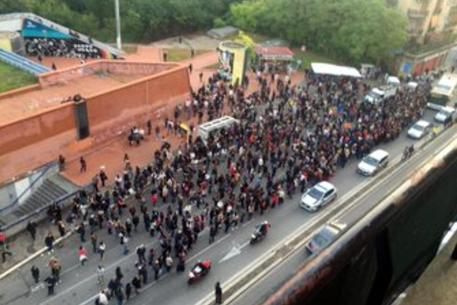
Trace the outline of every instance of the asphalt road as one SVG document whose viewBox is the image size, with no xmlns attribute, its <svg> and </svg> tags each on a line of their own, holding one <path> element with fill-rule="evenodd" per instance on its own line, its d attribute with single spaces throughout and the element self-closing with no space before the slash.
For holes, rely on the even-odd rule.
<svg viewBox="0 0 457 305">
<path fill-rule="evenodd" d="M 155 304 L 168 305 L 194 304 L 212 292 L 216 281 L 223 283 L 264 253 L 281 242 L 300 226 L 317 221 L 325 215 L 325 211 L 334 204 L 341 202 L 341 198 L 349 195 L 354 189 L 370 182 L 371 178 L 362 177 L 354 172 L 358 161 L 352 160 L 344 169 L 340 169 L 331 181 L 338 189 L 338 195 L 340 199 L 317 213 L 311 214 L 297 206 L 301 194 L 297 194 L 281 206 L 265 214 L 263 218 L 257 217 L 227 234 L 220 232 L 215 243 L 208 245 L 208 229 L 200 234 L 199 240 L 189 255 L 185 274 L 176 274 L 175 270 L 163 276 L 157 281 L 153 281 L 153 271 L 149 269 L 149 283 L 138 296 L 134 295 L 128 304 Z M 49 273 L 48 262 L 50 257 L 45 255 L 28 264 L 0 283 L 0 304 L 23 305 L 29 304 L 50 305 L 77 305 L 94 304 L 94 300 L 99 288 L 97 281 L 96 268 L 100 262 L 96 255 L 90 255 L 88 263 L 84 266 L 79 266 L 78 253 L 79 240 L 77 235 L 65 241 L 65 246 L 56 250 L 55 255 L 60 258 L 63 268 L 61 278 L 62 282 L 56 287 L 56 296 L 48 297 L 44 284 L 34 284 L 29 271 L 33 263 L 40 268 L 43 280 Z M 99 240 L 104 240 L 107 245 L 107 250 L 103 264 L 105 268 L 105 283 L 114 276 L 114 268 L 121 266 L 126 280 L 130 280 L 136 272 L 134 265 L 136 261 L 135 247 L 143 242 L 148 249 L 155 243 L 157 249 L 158 241 L 145 233 L 141 222 L 140 231 L 130 242 L 131 254 L 124 256 L 117 238 L 105 235 L 99 235 Z M 297 269 L 303 261 L 294 255 L 284 267 L 280 266 L 271 281 L 260 281 L 258 288 L 249 290 L 254 294 L 246 294 L 247 300 L 238 304 L 249 304 L 262 296 L 262 292 L 269 291 L 277 286 Z M 201 281 L 191 286 L 187 284 L 187 270 L 199 259 L 212 259 L 213 267 L 209 275 Z M 256 225 L 266 219 L 273 225 L 266 239 L 253 246 L 249 245 L 249 238 Z M 391 160 L 401 154 L 405 146 L 417 142 L 410 139 L 403 133 L 397 140 L 380 146 L 391 154 Z M 429 118 L 434 114 L 427 111 L 424 117 Z M 86 247 L 90 250 L 90 243 L 86 242 Z M 262 286 L 266 282 L 273 287 Z"/>
<path fill-rule="evenodd" d="M 430 143 L 420 152 L 411 159 L 394 167 L 391 173 L 378 181 L 374 182 L 373 187 L 366 193 L 352 202 L 350 207 L 343 210 L 329 220 L 349 228 L 353 226 L 357 223 L 382 201 L 386 196 L 390 194 L 410 176 L 415 173 L 420 166 L 424 164 L 431 155 L 435 154 L 444 148 L 446 143 L 455 135 L 457 127 L 453 125 L 453 130 L 445 133 Z M 292 255 L 282 262 L 266 275 L 252 285 L 243 293 L 230 302 L 231 305 L 242 305 L 247 304 L 254 305 L 261 304 L 298 271 L 306 264 L 306 258 L 304 248 L 302 247 L 295 251 Z"/>
</svg>

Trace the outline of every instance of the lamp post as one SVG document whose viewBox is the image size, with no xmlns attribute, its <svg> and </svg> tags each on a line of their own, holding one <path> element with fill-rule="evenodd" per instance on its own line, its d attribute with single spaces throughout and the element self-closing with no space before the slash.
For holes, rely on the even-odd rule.
<svg viewBox="0 0 457 305">
<path fill-rule="evenodd" d="M 120 51 L 122 49 L 121 34 L 121 28 L 120 13 L 120 9 L 119 0 L 115 0 L 115 9 L 116 27 L 116 41 L 117 47 Z"/>
</svg>

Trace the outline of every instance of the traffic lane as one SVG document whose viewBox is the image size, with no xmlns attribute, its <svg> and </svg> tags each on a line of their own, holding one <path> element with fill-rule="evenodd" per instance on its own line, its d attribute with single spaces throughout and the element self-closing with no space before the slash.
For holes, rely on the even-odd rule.
<svg viewBox="0 0 457 305">
<path fill-rule="evenodd" d="M 387 196 L 402 184 L 405 180 L 405 178 L 415 173 L 424 163 L 430 156 L 438 152 L 446 147 L 448 141 L 453 138 L 457 130 L 457 126 L 455 124 L 451 129 L 442 134 L 427 145 L 422 150 L 418 152 L 410 159 L 398 166 L 395 173 L 379 188 L 374 190 L 372 196 L 374 199 L 370 201 L 366 201 L 363 205 L 359 205 L 341 217 L 337 222 L 345 223 L 349 225 L 353 225 L 363 216 L 367 214 L 370 210 L 376 206 L 379 201 Z"/>
<path fill-rule="evenodd" d="M 418 158 L 411 160 L 400 165 L 390 178 L 384 179 L 379 188 L 375 188 L 365 197 L 361 198 L 361 202 L 357 204 L 352 208 L 344 213 L 344 216 L 338 218 L 336 222 L 350 226 L 366 214 L 372 208 L 377 205 L 382 198 L 393 190 L 409 175 L 414 172 L 421 163 L 434 151 L 439 150 L 446 141 L 450 138 L 453 133 L 449 132 L 432 145 L 428 145 L 421 153 Z M 280 286 L 294 275 L 296 271 L 303 267 L 305 263 L 304 248 L 299 248 L 293 255 L 284 261 L 267 275 L 258 281 L 231 304 L 259 304 L 277 290 Z"/>
<path fill-rule="evenodd" d="M 231 301 L 229 304 L 234 305 L 254 305 L 261 304 L 269 297 L 273 294 L 285 283 L 297 273 L 300 269 L 304 267 L 306 261 L 304 251 L 301 249 L 297 251 L 286 260 L 274 268 L 269 273 L 262 277 L 252 286 L 239 296 Z"/>
<path fill-rule="evenodd" d="M 171 305 L 186 304 L 195 304 L 214 290 L 214 284 L 218 281 L 222 282 L 226 281 L 237 272 L 257 259 L 273 247 L 279 243 L 300 225 L 310 221 L 317 214 L 309 214 L 300 209 L 297 204 L 293 204 L 284 203 L 284 206 L 276 208 L 276 212 L 264 217 L 272 223 L 272 228 L 266 238 L 260 242 L 254 245 L 249 244 L 250 236 L 257 222 L 252 222 L 243 230 L 233 232 L 233 238 L 227 239 L 222 243 L 213 248 L 199 257 L 201 259 L 211 259 L 213 264 L 211 272 L 198 283 L 191 285 L 187 285 L 187 273 L 198 258 L 195 258 L 187 263 L 187 270 L 185 276 L 176 276 L 172 274 L 168 277 L 158 282 L 131 301 L 132 304 L 144 304 L 149 300 L 155 299 L 161 304 Z M 238 248 L 239 254 L 225 260 L 234 248 Z M 284 219 L 287 219 L 288 226 L 281 226 L 285 223 Z M 298 200 L 300 196 L 296 195 L 292 201 Z"/>
<path fill-rule="evenodd" d="M 256 217 L 242 228 L 231 232 L 227 235 L 223 233 L 219 233 L 214 244 L 208 245 L 208 236 L 207 231 L 200 237 L 198 243 L 189 254 L 190 260 L 186 263 L 189 269 L 198 259 L 211 259 L 215 264 L 231 251 L 233 246 L 240 247 L 248 245 L 250 236 L 254 230 L 256 225 L 267 218 L 278 229 L 274 231 L 271 242 L 274 244 L 288 234 L 287 228 L 281 227 L 281 220 L 285 218 L 297 217 L 294 223 L 303 219 L 297 216 L 297 213 L 286 208 L 286 202 L 283 206 L 276 208 L 279 213 L 268 213 L 261 217 Z M 73 282 L 70 286 L 63 276 L 62 286 L 57 288 L 57 296 L 50 298 L 44 298 L 41 304 L 75 304 L 82 303 L 93 295 L 98 292 L 96 280 L 95 270 L 97 263 L 91 268 L 81 267 L 77 270 L 85 270 L 86 274 L 82 276 L 73 274 Z M 136 260 L 136 254 L 132 257 L 121 264 L 115 261 L 114 265 L 109 267 L 109 272 L 104 273 L 106 280 L 114 276 L 114 268 L 119 265 L 122 269 L 127 282 L 137 273 L 133 265 Z M 174 271 L 168 279 L 166 279 L 167 283 L 175 280 Z M 152 277 L 151 269 L 148 268 L 150 280 Z M 266 250 L 269 247 L 267 243 L 263 244 Z M 294 205 L 298 211 L 298 205 Z M 300 198 L 297 195 L 295 199 Z M 174 285 L 169 286 L 174 288 Z M 87 274 L 88 270 L 91 271 Z"/>
<path fill-rule="evenodd" d="M 367 178 L 359 176 L 355 172 L 356 167 L 358 162 L 355 160 L 351 160 L 346 168 L 342 170 L 338 170 L 336 175 L 332 181 L 338 186 L 340 196 L 345 193 L 351 188 L 360 183 L 367 181 Z M 399 144 L 400 141 L 392 141 L 392 142 L 382 145 L 383 148 L 391 152 L 391 154 L 395 154 L 403 151 L 404 144 Z M 69 253 L 63 257 L 74 257 L 77 261 L 77 257 L 75 253 Z M 404 138 L 405 142 L 410 140 L 405 137 Z M 65 265 L 65 262 L 62 263 Z M 45 265 L 47 265 L 47 261 Z"/>
<path fill-rule="evenodd" d="M 282 221 L 280 225 L 274 227 L 280 228 L 282 230 L 278 230 L 279 236 L 283 237 L 288 235 L 291 230 L 310 218 L 314 217 L 318 215 L 318 213 L 314 214 L 309 214 L 299 209 L 297 205 L 300 198 L 300 194 L 293 199 L 292 203 L 295 209 L 294 209 L 289 217 L 287 217 L 289 226 L 284 226 Z M 344 175 L 340 175 L 340 178 L 336 177 L 334 182 L 339 185 L 338 180 L 346 182 L 350 182 L 344 187 L 340 188 L 340 194 L 343 194 L 350 190 L 353 186 L 359 183 L 359 182 L 366 181 L 365 177 L 361 177 L 355 173 L 357 162 L 353 160 L 350 165 L 340 172 L 351 172 L 348 179 L 348 174 Z M 225 247 L 231 247 L 230 240 L 227 240 L 225 245 L 221 244 L 217 249 L 222 249 Z M 234 268 L 238 267 L 243 266 L 243 262 L 238 263 L 237 260 L 233 260 L 238 264 Z M 245 236 L 244 242 L 246 242 L 251 232 L 250 231 L 246 237 Z M 218 257 L 213 255 L 209 254 L 208 255 L 209 258 L 214 257 Z M 293 216 L 297 216 L 298 215 L 298 219 L 294 219 Z M 284 219 L 284 217 L 278 214 L 281 219 Z M 303 215 L 308 215 L 308 217 L 303 217 Z M 237 241 L 239 245 L 242 241 Z M 265 242 L 264 246 L 268 247 Z M 257 256 L 253 253 L 254 258 Z M 228 272 L 229 271 L 233 268 L 229 268 Z M 271 219 L 272 223 L 275 222 Z M 225 274 L 224 270 L 221 271 Z M 74 298 L 73 301 L 77 301 Z"/>
<path fill-rule="evenodd" d="M 30 287 L 31 283 L 24 281 L 24 270 L 19 270 L 21 271 L 16 272 L 9 277 L 12 281 L 3 281 L 0 286 L 0 304 L 3 305 L 12 304 L 19 300 L 23 300 L 30 292 Z M 16 304 L 27 304 L 22 301 Z"/>
</svg>

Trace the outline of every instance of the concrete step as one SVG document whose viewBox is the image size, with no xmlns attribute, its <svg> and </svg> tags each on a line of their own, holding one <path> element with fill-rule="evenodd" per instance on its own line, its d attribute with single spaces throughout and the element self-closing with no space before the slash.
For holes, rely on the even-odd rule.
<svg viewBox="0 0 457 305">
<path fill-rule="evenodd" d="M 57 174 L 46 179 L 43 183 L 28 199 L 11 213 L 16 217 L 14 218 L 20 218 L 24 216 L 34 212 L 38 209 L 42 208 L 49 205 L 54 202 L 58 199 L 67 194 L 75 191 L 79 188 L 73 184 L 59 174 Z"/>
</svg>

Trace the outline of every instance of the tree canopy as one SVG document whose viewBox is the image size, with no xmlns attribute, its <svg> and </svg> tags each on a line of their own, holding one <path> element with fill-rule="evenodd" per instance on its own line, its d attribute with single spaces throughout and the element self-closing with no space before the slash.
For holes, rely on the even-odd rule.
<svg viewBox="0 0 457 305">
<path fill-rule="evenodd" d="M 229 10 L 229 5 L 236 0 L 120 0 L 123 40 L 129 42 L 149 42 L 153 40 L 211 27 L 214 19 L 223 17 Z M 0 0 L 0 13 L 21 12 L 32 12 L 103 41 L 115 41 L 114 0 Z"/>
<path fill-rule="evenodd" d="M 357 63 L 368 61 L 378 64 L 390 57 L 393 51 L 402 48 L 408 39 L 406 31 L 407 21 L 397 10 L 387 7 L 384 0 L 247 0 L 231 5 L 231 22 L 243 29 L 268 35 L 284 38 L 297 45 L 304 44 L 308 47 L 346 62 Z"/>
</svg>

